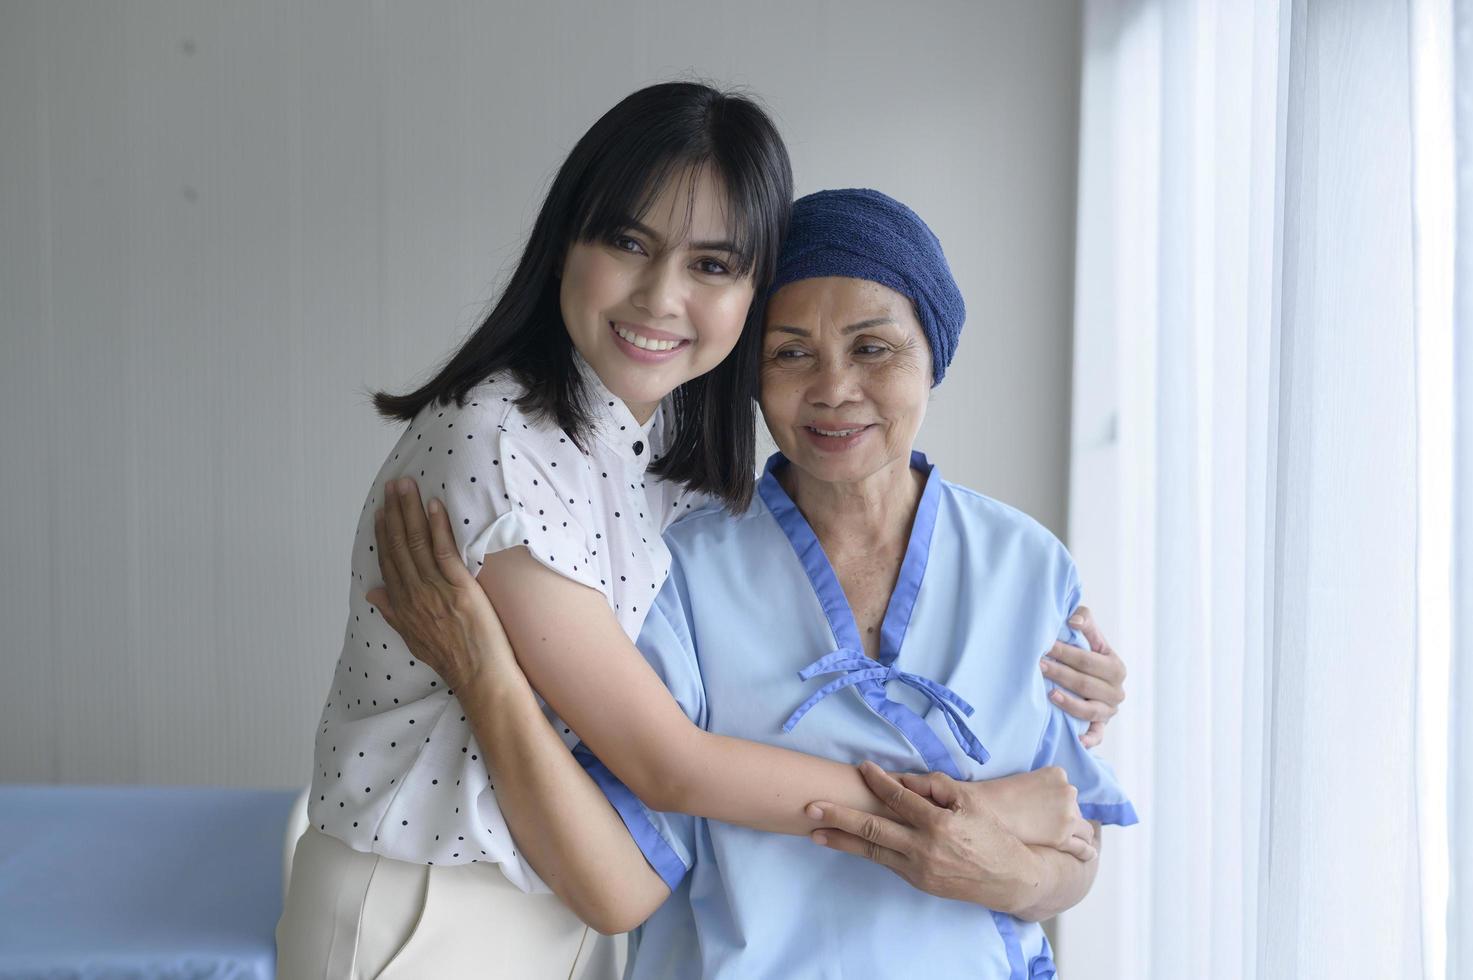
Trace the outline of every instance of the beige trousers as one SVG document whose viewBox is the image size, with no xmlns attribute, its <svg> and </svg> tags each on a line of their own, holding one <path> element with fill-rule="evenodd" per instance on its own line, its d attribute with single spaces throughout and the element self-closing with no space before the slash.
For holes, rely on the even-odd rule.
<svg viewBox="0 0 1473 980">
<path fill-rule="evenodd" d="M 598 937 L 551 894 L 526 895 L 509 882 L 494 865 L 423 866 L 358 852 L 332 837 L 309 828 L 297 843 L 284 911 L 276 930 L 279 980 L 407 980 L 493 977 L 508 980 L 595 980 L 588 967 Z M 613 963 L 605 963 L 592 971 L 602 980 Z M 597 959 L 608 961 L 605 949 Z"/>
</svg>

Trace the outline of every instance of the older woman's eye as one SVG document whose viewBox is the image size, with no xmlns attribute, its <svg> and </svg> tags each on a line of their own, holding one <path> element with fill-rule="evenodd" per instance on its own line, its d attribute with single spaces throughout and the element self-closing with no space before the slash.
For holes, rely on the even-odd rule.
<svg viewBox="0 0 1473 980">
<path fill-rule="evenodd" d="M 856 347 L 855 352 L 862 355 L 873 355 L 882 353 L 887 349 L 885 346 L 876 344 L 864 344 Z"/>
<path fill-rule="evenodd" d="M 797 348 L 784 348 L 771 353 L 770 358 L 777 360 L 786 360 L 790 361 L 799 359 L 807 356 L 806 352 Z"/>
</svg>

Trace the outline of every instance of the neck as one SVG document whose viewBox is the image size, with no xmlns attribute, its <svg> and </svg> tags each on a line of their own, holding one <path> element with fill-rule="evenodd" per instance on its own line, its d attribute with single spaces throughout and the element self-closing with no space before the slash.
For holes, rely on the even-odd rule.
<svg viewBox="0 0 1473 980">
<path fill-rule="evenodd" d="M 643 426 L 649 421 L 658 407 L 659 403 L 636 403 L 625 400 L 625 405 L 638 423 Z"/>
<path fill-rule="evenodd" d="M 778 477 L 780 481 L 826 548 L 858 542 L 866 546 L 879 546 L 897 539 L 903 541 L 908 538 L 924 485 L 924 475 L 910 467 L 908 456 L 859 481 L 842 483 L 823 482 L 802 473 L 789 464 Z"/>
</svg>

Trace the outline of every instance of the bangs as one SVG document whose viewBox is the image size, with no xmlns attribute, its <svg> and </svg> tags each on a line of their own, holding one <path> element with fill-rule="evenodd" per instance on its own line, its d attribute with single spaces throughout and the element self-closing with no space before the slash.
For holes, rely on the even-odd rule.
<svg viewBox="0 0 1473 980">
<path fill-rule="evenodd" d="M 590 243 L 607 241 L 644 218 L 663 188 L 680 179 L 688 180 L 682 234 L 688 231 L 692 219 L 699 179 L 708 172 L 722 187 L 722 213 L 726 226 L 722 240 L 731 242 L 735 250 L 729 265 L 738 276 L 753 275 L 760 290 L 773 275 L 789 203 L 773 188 L 754 160 L 733 163 L 719 160 L 714 152 L 696 157 L 672 152 L 662 155 L 612 154 L 584 186 L 601 189 L 601 193 L 590 193 L 580 206 L 574 222 L 577 238 Z"/>
</svg>

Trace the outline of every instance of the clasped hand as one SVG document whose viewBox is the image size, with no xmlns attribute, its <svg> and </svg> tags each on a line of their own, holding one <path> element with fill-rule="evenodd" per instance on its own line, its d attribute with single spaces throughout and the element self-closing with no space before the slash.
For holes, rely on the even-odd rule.
<svg viewBox="0 0 1473 980">
<path fill-rule="evenodd" d="M 914 887 L 937 896 L 975 902 L 996 909 L 1009 909 L 1038 867 L 1027 845 L 1051 846 L 1087 863 L 1097 857 L 1093 826 L 1080 815 L 1074 790 L 1061 768 L 1053 767 L 988 781 L 962 782 L 936 772 L 921 774 L 889 774 L 872 762 L 864 762 L 859 770 L 873 794 L 895 815 L 893 819 L 825 802 L 810 803 L 806 815 L 824 825 L 810 835 L 815 843 L 874 861 L 892 870 Z"/>
<path fill-rule="evenodd" d="M 427 514 L 413 480 L 405 479 L 385 483 L 384 506 L 375 513 L 375 548 L 384 586 L 370 590 L 365 597 L 400 635 L 414 655 L 443 678 L 451 689 L 468 688 L 488 669 L 518 670 L 499 618 L 480 585 L 462 562 L 445 509 L 432 498 Z"/>
</svg>

